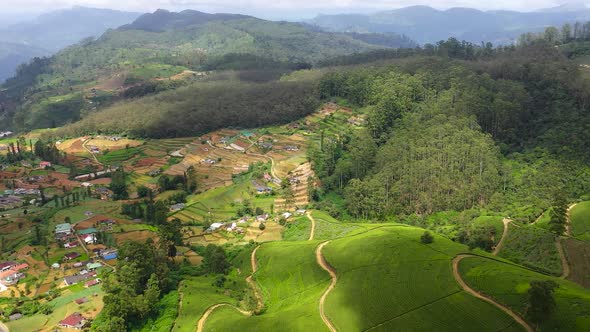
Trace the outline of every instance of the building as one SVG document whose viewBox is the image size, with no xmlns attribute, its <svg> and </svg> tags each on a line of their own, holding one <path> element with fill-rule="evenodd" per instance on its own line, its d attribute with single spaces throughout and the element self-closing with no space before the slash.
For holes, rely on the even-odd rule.
<svg viewBox="0 0 590 332">
<path fill-rule="evenodd" d="M 85 297 L 81 297 L 83 298 L 76 299 L 75 302 L 77 305 L 81 305 L 88 302 L 88 299 Z"/>
<path fill-rule="evenodd" d="M 76 252 L 72 252 L 65 255 L 64 256 L 64 260 L 71 261 L 69 260 L 73 260 L 82 256 L 78 253 Z"/>
<path fill-rule="evenodd" d="M 100 263 L 89 263 L 88 265 L 87 263 L 87 268 L 89 271 L 93 271 L 97 269 L 102 267 L 102 264 Z"/>
<path fill-rule="evenodd" d="M 78 247 L 78 241 L 71 241 L 73 242 L 69 242 L 64 244 L 64 248 L 69 249 Z"/>
<path fill-rule="evenodd" d="M 170 207 L 170 209 L 172 212 L 176 212 L 181 210 L 185 208 L 185 204 L 184 203 L 181 203 L 173 205 Z"/>
<path fill-rule="evenodd" d="M 93 279 L 95 280 L 91 280 L 85 283 L 85 287 L 88 288 L 89 288 L 99 285 L 101 283 L 100 279 Z"/>
<path fill-rule="evenodd" d="M 64 224 L 60 224 L 56 225 L 55 229 L 56 237 L 61 236 L 67 236 L 73 233 L 72 225 L 67 223 L 62 223 Z"/>
<path fill-rule="evenodd" d="M 52 167 L 52 163 L 47 161 L 41 161 L 39 165 L 40 168 L 43 169 L 47 168 Z"/>
<path fill-rule="evenodd" d="M 281 217 L 285 219 L 289 219 L 292 215 L 292 213 L 288 212 L 286 212 L 282 214 Z"/>
<path fill-rule="evenodd" d="M 0 272 L 4 272 L 9 270 L 12 269 L 18 265 L 14 262 L 10 262 L 12 261 L 8 262 L 0 263 Z"/>
<path fill-rule="evenodd" d="M 62 327 L 81 330 L 86 326 L 88 322 L 81 314 L 76 312 L 67 317 L 63 320 L 58 323 Z"/>
<path fill-rule="evenodd" d="M 208 231 L 215 231 L 221 228 L 222 226 L 223 228 L 223 224 L 221 223 L 213 223 L 213 225 L 212 223 L 208 229 Z"/>
</svg>

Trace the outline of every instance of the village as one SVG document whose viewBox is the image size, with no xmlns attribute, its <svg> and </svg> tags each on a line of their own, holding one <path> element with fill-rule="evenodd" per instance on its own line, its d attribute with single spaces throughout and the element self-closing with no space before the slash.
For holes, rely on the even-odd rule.
<svg viewBox="0 0 590 332">
<path fill-rule="evenodd" d="M 305 217 L 309 203 L 309 188 L 314 186 L 314 175 L 305 153 L 310 139 L 319 139 L 319 135 L 310 136 L 310 129 L 331 118 L 337 113 L 340 126 L 350 125 L 351 114 L 330 104 L 324 110 L 307 119 L 279 127 L 250 130 L 221 130 L 195 138 L 143 141 L 117 136 L 88 136 L 57 141 L 54 146 L 64 156 L 56 160 L 49 160 L 33 154 L 33 139 L 29 139 L 30 144 L 15 151 L 10 147 L 0 153 L 27 156 L 15 162 L 0 164 L 0 232 L 2 245 L 5 249 L 0 266 L 0 298 L 29 297 L 58 310 L 63 316 L 51 315 L 52 319 L 35 328 L 46 332 L 55 326 L 67 329 L 84 329 L 96 317 L 102 306 L 104 276 L 117 267 L 118 246 L 128 240 L 141 241 L 158 239 L 157 229 L 138 216 L 124 214 L 124 205 L 140 203 L 146 198 L 139 194 L 147 188 L 156 202 L 161 201 L 168 206 L 168 222 L 181 222 L 184 247 L 178 247 L 176 261 L 200 264 L 202 258 L 195 252 L 195 248 L 209 245 L 242 245 L 251 242 L 280 241 L 285 228 L 297 218 Z M 197 192 L 186 195 L 179 201 L 174 198 L 181 193 L 177 188 L 163 188 L 163 177 L 172 180 L 192 172 L 196 175 Z M 30 324 L 38 314 L 15 309 L 4 319 L 11 331 Z M 130 198 L 118 201 L 112 185 L 114 173 L 124 173 Z"/>
</svg>

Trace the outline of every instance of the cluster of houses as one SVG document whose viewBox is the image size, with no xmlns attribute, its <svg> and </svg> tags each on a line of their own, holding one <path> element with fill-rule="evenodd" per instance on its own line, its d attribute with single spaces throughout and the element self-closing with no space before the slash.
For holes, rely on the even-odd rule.
<svg viewBox="0 0 590 332">
<path fill-rule="evenodd" d="M 38 189 L 17 188 L 16 188 L 15 190 L 8 189 L 4 191 L 4 196 L 9 196 L 13 195 L 22 196 L 39 196 L 40 194 L 40 190 Z"/>
<path fill-rule="evenodd" d="M 264 185 L 260 184 L 258 181 L 254 180 L 252 180 L 252 183 L 255 189 L 257 194 L 260 195 L 265 194 L 269 194 L 273 192 L 273 190 L 271 187 Z"/>
<path fill-rule="evenodd" d="M 55 239 L 58 241 L 64 242 L 64 248 L 74 248 L 78 246 L 78 237 L 75 236 L 74 230 L 72 225 L 68 223 L 63 223 L 55 226 Z M 80 239 L 86 244 L 96 244 L 96 235 L 99 231 L 95 228 L 86 228 L 88 229 L 79 230 L 78 233 Z"/>
<path fill-rule="evenodd" d="M 0 196 L 0 209 L 8 210 L 11 209 L 18 207 L 22 204 L 22 201 L 20 197 L 12 196 Z"/>
<path fill-rule="evenodd" d="M 16 285 L 20 279 L 25 278 L 25 274 L 22 272 L 28 270 L 29 265 L 25 263 L 20 264 L 15 262 L 10 261 L 1 263 L 0 264 L 0 291 L 5 291 L 8 286 Z"/>
</svg>

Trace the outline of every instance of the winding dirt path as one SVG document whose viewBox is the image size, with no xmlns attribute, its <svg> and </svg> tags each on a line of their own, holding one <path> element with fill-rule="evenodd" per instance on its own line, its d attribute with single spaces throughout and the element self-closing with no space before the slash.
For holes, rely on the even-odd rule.
<svg viewBox="0 0 590 332">
<path fill-rule="evenodd" d="M 224 306 L 233 308 L 245 316 L 251 316 L 263 308 L 263 301 L 262 296 L 259 292 L 253 279 L 252 278 L 253 274 L 257 271 L 258 267 L 256 259 L 256 253 L 260 246 L 257 246 L 252 252 L 251 256 L 252 274 L 246 278 L 247 283 L 251 286 L 254 292 L 255 296 L 257 300 L 257 308 L 253 311 L 247 311 L 240 308 L 234 305 L 227 303 L 221 303 L 215 304 L 209 307 L 202 316 L 199 320 L 197 324 L 197 332 L 203 332 L 205 324 L 208 318 L 216 309 Z"/>
<path fill-rule="evenodd" d="M 243 310 L 233 305 L 225 303 L 219 303 L 221 304 L 216 304 L 208 308 L 198 322 L 197 327 L 197 332 L 203 332 L 206 321 L 208 318 L 212 313 L 212 312 L 218 308 L 223 307 L 225 306 L 230 307 L 238 311 L 242 314 L 246 316 L 251 316 L 252 314 L 251 312 Z"/>
<path fill-rule="evenodd" d="M 263 301 L 262 295 L 260 294 L 255 282 L 252 278 L 254 274 L 258 269 L 258 267 L 256 257 L 256 253 L 260 246 L 258 246 L 252 251 L 251 258 L 252 274 L 246 278 L 247 283 L 248 283 L 253 290 L 256 298 L 257 302 L 256 312 L 260 312 L 264 306 Z"/>
<path fill-rule="evenodd" d="M 0 332 L 9 332 L 9 329 L 8 328 L 4 323 L 0 322 Z"/>
<path fill-rule="evenodd" d="M 462 259 L 469 257 L 478 257 L 473 255 L 459 255 L 454 258 L 452 262 L 453 274 L 455 279 L 462 289 L 475 297 L 485 301 L 495 306 L 509 315 L 518 323 L 524 327 L 526 331 L 530 332 L 534 332 L 533 327 L 527 323 L 524 319 L 509 308 L 486 296 L 485 296 L 471 288 L 462 278 L 459 272 L 459 264 Z"/>
<path fill-rule="evenodd" d="M 326 299 L 329 294 L 334 288 L 336 284 L 337 280 L 337 275 L 335 269 L 329 265 L 325 258 L 322 254 L 322 250 L 324 246 L 330 243 L 330 240 L 319 245 L 316 250 L 316 259 L 318 264 L 326 271 L 330 274 L 331 278 L 331 282 L 328 288 L 325 290 L 320 299 L 319 306 L 320 314 L 323 321 L 328 328 L 332 332 L 336 332 L 335 328 L 326 315 L 324 309 L 324 304 Z"/>
<path fill-rule="evenodd" d="M 315 235 L 316 223 L 315 219 L 312 215 L 310 211 L 309 210 L 306 214 L 308 219 L 311 221 L 311 228 L 310 235 L 308 241 L 312 241 L 313 240 Z"/>
<path fill-rule="evenodd" d="M 509 226 L 512 222 L 512 220 L 510 219 L 505 218 L 504 220 L 503 218 L 504 230 L 502 236 L 500 240 L 492 253 L 494 255 L 498 255 L 498 254 L 501 250 L 504 243 L 505 238 L 507 237 Z"/>
<path fill-rule="evenodd" d="M 565 248 L 562 243 L 562 237 L 558 236 L 556 239 L 556 245 L 561 262 L 562 266 L 562 275 L 560 276 L 563 280 L 570 276 L 571 271 L 567 257 L 565 253 Z M 571 230 L 571 210 L 579 203 L 574 203 L 567 208 L 566 215 L 565 235 L 568 237 L 572 237 Z"/>
</svg>

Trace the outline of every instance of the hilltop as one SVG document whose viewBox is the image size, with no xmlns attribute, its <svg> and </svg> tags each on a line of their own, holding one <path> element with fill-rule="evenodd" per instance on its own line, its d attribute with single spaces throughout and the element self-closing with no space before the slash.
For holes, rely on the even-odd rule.
<svg viewBox="0 0 590 332">
<path fill-rule="evenodd" d="M 87 37 L 98 37 L 111 28 L 115 28 L 131 22 L 138 17 L 140 13 L 125 12 L 112 10 L 80 7 L 75 7 L 71 9 L 54 11 L 40 16 L 34 19 L 7 26 L 0 27 L 0 44 L 2 44 L 2 51 L 0 51 L 0 82 L 14 75 L 18 65 L 24 63 L 37 56 L 47 56 L 55 53 L 66 47 L 76 43 Z"/>
<path fill-rule="evenodd" d="M 500 11 L 485 11 L 469 8 L 453 8 L 445 10 L 438 10 L 428 6 L 412 6 L 399 9 L 368 14 L 321 15 L 307 22 L 331 31 L 360 32 L 374 32 L 378 33 L 393 32 L 406 35 L 410 38 L 420 43 L 434 43 L 451 37 L 472 42 L 478 44 L 482 42 L 491 42 L 495 44 L 512 44 L 521 33 L 541 31 L 548 26 L 557 26 L 578 21 L 584 21 L 590 18 L 590 10 L 586 8 L 573 7 L 567 6 L 555 8 L 551 10 L 532 12 Z"/>
<path fill-rule="evenodd" d="M 96 40 L 86 40 L 76 45 L 69 47 L 46 60 L 38 60 L 20 69 L 18 75 L 4 84 L 4 90 L 5 112 L 10 118 L 15 110 L 7 100 L 25 100 L 12 127 L 26 129 L 59 125 L 78 120 L 86 114 L 118 100 L 128 89 L 149 85 L 148 90 L 163 90 L 205 77 L 208 71 L 219 69 L 240 70 L 259 69 L 274 70 L 275 74 L 295 69 L 308 68 L 313 64 L 332 57 L 407 44 L 408 40 L 395 35 L 382 36 L 333 33 L 319 31 L 297 23 L 273 22 L 242 15 L 220 14 L 210 14 L 194 11 L 185 11 L 177 13 L 160 10 L 153 13 L 143 15 L 132 23 L 107 32 Z M 93 105 L 83 105 L 83 99 L 93 97 Z M 52 120 L 48 120 L 50 111 Z"/>
</svg>

